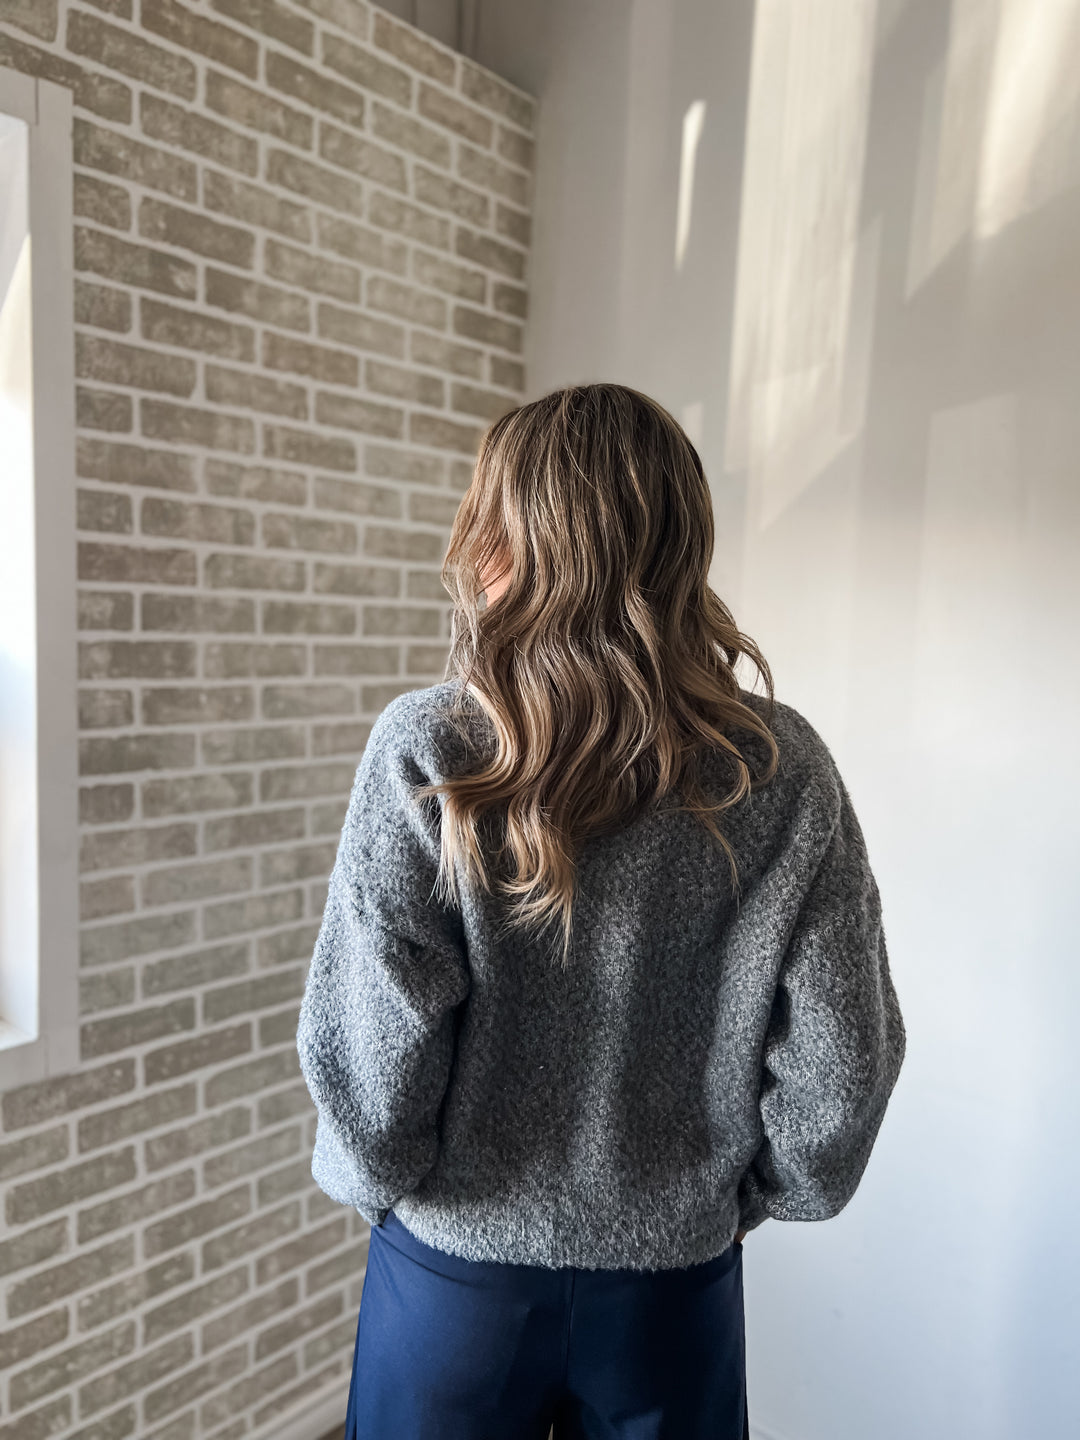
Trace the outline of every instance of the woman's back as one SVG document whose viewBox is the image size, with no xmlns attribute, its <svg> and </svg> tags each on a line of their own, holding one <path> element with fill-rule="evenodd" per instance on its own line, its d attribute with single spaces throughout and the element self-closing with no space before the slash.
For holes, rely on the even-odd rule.
<svg viewBox="0 0 1080 1440">
<path fill-rule="evenodd" d="M 398 696 L 376 720 L 356 780 L 302 1010 L 298 1044 L 305 1074 L 320 1109 L 313 1171 L 326 1192 L 380 1224 L 390 1207 L 422 1242 L 467 1259 L 560 1267 L 654 1269 L 706 1262 L 764 1219 L 825 1219 L 846 1205 L 862 1175 L 902 1062 L 905 1032 L 889 973 L 878 892 L 847 792 L 821 736 L 795 709 L 776 701 L 771 726 L 781 757 L 774 778 L 723 813 L 723 830 L 738 862 L 738 895 L 718 844 L 694 815 L 663 803 L 618 832 L 590 837 L 577 857 L 571 955 L 565 967 L 552 963 L 547 941 L 503 926 L 504 902 L 491 891 L 466 889 L 457 909 L 432 897 L 439 852 L 439 810 L 412 803 L 409 788 L 467 769 L 489 736 L 487 719 L 453 680 Z M 448 715 L 456 697 L 471 717 L 463 727 Z M 765 700 L 743 690 L 742 702 L 764 715 Z"/>
</svg>

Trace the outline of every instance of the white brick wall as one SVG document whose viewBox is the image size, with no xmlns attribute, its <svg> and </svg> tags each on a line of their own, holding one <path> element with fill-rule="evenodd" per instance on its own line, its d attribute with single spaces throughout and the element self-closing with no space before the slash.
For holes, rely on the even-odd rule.
<svg viewBox="0 0 1080 1440">
<path fill-rule="evenodd" d="M 0 0 L 0 63 L 71 86 L 75 97 L 81 777 L 81 1069 L 0 1097 L 4 1299 L 1 1437 L 235 1437 L 264 1431 L 348 1376 L 368 1226 L 321 1195 L 309 1178 L 314 1119 L 293 1048 L 297 1008 L 350 782 L 372 718 L 396 692 L 442 678 L 450 613 L 438 568 L 483 427 L 521 398 L 535 106 L 530 97 L 362 0 L 85 0 Z"/>
</svg>

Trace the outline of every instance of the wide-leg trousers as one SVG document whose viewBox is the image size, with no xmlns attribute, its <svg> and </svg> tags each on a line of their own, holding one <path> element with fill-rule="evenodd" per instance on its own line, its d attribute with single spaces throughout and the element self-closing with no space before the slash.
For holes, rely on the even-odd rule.
<svg viewBox="0 0 1080 1440">
<path fill-rule="evenodd" d="M 414 1236 L 391 1210 L 380 1227 L 373 1227 L 359 1313 L 344 1440 L 547 1440 L 553 1426 L 554 1440 L 749 1440 L 741 1243 L 734 1243 L 711 1261 L 685 1268 L 658 1270 L 559 1268 L 473 1261 L 434 1249 Z"/>
</svg>

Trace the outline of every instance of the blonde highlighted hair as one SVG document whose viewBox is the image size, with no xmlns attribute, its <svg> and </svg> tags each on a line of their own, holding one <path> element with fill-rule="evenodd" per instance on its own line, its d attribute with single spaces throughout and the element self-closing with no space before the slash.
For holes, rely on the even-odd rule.
<svg viewBox="0 0 1080 1440">
<path fill-rule="evenodd" d="M 699 456 L 676 419 L 654 399 L 621 384 L 597 383 L 564 387 L 501 415 L 482 437 L 472 482 L 457 511 L 441 575 L 455 605 L 446 679 L 459 681 L 459 707 L 471 695 L 494 727 L 496 751 L 478 770 L 415 789 L 416 798 L 444 795 L 438 889 L 446 902 L 459 902 L 458 871 L 490 893 L 493 882 L 509 904 L 507 924 L 540 929 L 561 919 L 563 966 L 570 952 L 576 857 L 589 835 L 616 831 L 668 796 L 678 796 L 725 850 L 736 894 L 739 876 L 733 850 L 714 819 L 774 776 L 780 760 L 772 731 L 774 684 L 766 661 L 707 582 L 714 544 L 713 506 Z M 766 683 L 767 720 L 743 702 L 734 666 L 745 654 Z M 718 797 L 705 794 L 697 764 L 705 750 L 725 752 L 730 784 Z M 739 730 L 759 736 L 770 757 L 755 774 L 733 736 Z M 509 572 L 508 587 L 493 603 L 481 606 L 483 579 Z M 484 817 L 500 819 L 501 841 L 485 856 L 479 829 Z"/>
</svg>

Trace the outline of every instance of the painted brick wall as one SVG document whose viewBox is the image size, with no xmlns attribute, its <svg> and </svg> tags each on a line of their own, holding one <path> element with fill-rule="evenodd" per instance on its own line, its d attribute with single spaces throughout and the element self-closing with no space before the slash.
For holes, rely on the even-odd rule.
<svg viewBox="0 0 1080 1440">
<path fill-rule="evenodd" d="M 86 0 L 0 0 L 0 64 L 58 81 L 74 91 L 81 828 L 81 1066 L 76 1073 L 9 1091 L 0 1098 L 3 1223 L 2 1440 L 52 1436 L 167 1440 L 264 1434 L 342 1384 L 348 1373 L 369 1230 L 358 1215 L 327 1200 L 309 1178 L 314 1117 L 293 1048 L 298 1004 L 351 780 L 373 716 L 398 692 L 442 678 L 450 615 L 438 568 L 482 429 L 521 396 L 535 101 L 454 52 L 358 0 Z"/>
</svg>

